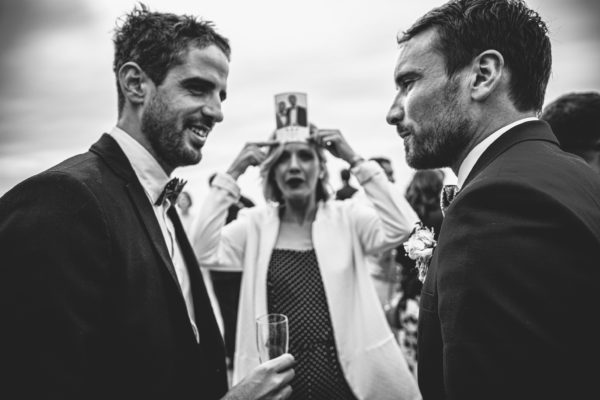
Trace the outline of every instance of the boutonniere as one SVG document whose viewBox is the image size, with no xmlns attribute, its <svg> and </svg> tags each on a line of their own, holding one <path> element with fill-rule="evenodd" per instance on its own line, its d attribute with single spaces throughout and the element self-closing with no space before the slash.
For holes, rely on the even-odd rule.
<svg viewBox="0 0 600 400">
<path fill-rule="evenodd" d="M 419 272 L 418 277 L 421 282 L 424 282 L 427 272 L 429 263 L 431 259 L 433 251 L 437 243 L 434 238 L 434 234 L 433 229 L 426 227 L 420 222 L 418 222 L 415 227 L 413 233 L 404 244 L 405 251 L 409 258 L 415 260 Z"/>
</svg>

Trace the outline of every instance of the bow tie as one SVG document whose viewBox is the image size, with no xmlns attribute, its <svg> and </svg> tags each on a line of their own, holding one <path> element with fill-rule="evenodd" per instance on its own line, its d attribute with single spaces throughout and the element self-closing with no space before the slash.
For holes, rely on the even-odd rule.
<svg viewBox="0 0 600 400">
<path fill-rule="evenodd" d="M 171 204 L 175 204 L 177 198 L 181 192 L 187 181 L 181 180 L 178 178 L 173 178 L 166 184 L 163 190 L 158 198 L 154 204 L 158 206 L 164 203 L 165 199 L 169 200 Z"/>
<path fill-rule="evenodd" d="M 440 198 L 440 204 L 443 215 L 445 216 L 446 209 L 450 206 L 451 203 L 459 192 L 457 185 L 445 185 L 442 190 Z"/>
</svg>

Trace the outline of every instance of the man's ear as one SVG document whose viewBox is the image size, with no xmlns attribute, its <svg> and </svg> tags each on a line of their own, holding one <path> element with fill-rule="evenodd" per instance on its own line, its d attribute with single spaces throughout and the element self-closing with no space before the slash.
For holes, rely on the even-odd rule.
<svg viewBox="0 0 600 400">
<path fill-rule="evenodd" d="M 473 60 L 472 64 L 471 97 L 476 101 L 484 101 L 493 93 L 500 84 L 505 73 L 504 66 L 504 59 L 501 53 L 495 50 L 486 50 L 481 53 Z"/>
<path fill-rule="evenodd" d="M 133 62 L 127 62 L 121 66 L 118 73 L 119 83 L 122 92 L 126 100 L 135 105 L 142 105 L 149 93 L 150 88 L 149 84 L 151 81 L 149 78 L 137 63 Z"/>
</svg>

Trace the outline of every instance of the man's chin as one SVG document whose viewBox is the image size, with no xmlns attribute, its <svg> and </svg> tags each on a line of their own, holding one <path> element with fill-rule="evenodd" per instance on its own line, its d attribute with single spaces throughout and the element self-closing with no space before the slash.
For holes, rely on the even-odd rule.
<svg viewBox="0 0 600 400">
<path fill-rule="evenodd" d="M 181 158 L 187 163 L 184 165 L 196 165 L 201 161 L 202 157 L 202 149 L 203 145 L 198 145 L 192 144 L 194 145 L 189 145 L 185 149 L 184 147 Z"/>
<path fill-rule="evenodd" d="M 176 169 L 178 167 L 192 166 L 197 164 L 201 161 L 202 157 L 202 153 L 198 151 L 196 152 L 187 152 L 172 160 L 172 164 L 175 164 Z"/>
<path fill-rule="evenodd" d="M 190 157 L 186 159 L 186 165 L 190 166 L 198 164 L 202 159 L 202 154 L 201 152 L 197 152 L 193 157 Z"/>
<path fill-rule="evenodd" d="M 416 155 L 408 151 L 406 153 L 406 163 L 412 168 L 417 170 L 430 169 L 443 168 L 444 166 L 442 162 L 435 157 L 432 156 Z"/>
</svg>

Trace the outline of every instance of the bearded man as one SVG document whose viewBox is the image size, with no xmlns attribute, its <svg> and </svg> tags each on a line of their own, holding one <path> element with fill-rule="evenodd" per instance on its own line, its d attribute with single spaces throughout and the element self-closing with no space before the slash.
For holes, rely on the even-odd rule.
<svg viewBox="0 0 600 400">
<path fill-rule="evenodd" d="M 224 347 L 197 262 L 174 206 L 181 182 L 169 180 L 174 168 L 199 163 L 208 134 L 224 117 L 220 106 L 226 97 L 230 49 L 228 41 L 215 31 L 211 23 L 193 17 L 151 12 L 143 4 L 128 14 L 116 31 L 114 67 L 118 92 L 118 117 L 116 127 L 99 139 L 85 154 L 77 155 L 19 184 L 0 199 L 1 298 L 3 322 L 1 346 L 4 369 L 2 391 L 12 399 L 54 398 L 59 399 L 257 399 L 286 398 L 291 391 L 293 357 L 287 353 L 258 367 L 228 392 Z"/>
<path fill-rule="evenodd" d="M 600 179 L 583 160 L 561 150 L 549 125 L 535 117 L 542 107 L 551 67 L 551 45 L 543 19 L 520 0 L 455 0 L 430 11 L 399 37 L 400 53 L 394 72 L 397 94 L 387 118 L 404 140 L 407 164 L 418 169 L 449 167 L 458 175 L 458 193 L 452 203 L 444 204 L 445 217 L 421 293 L 418 334 L 418 381 L 424 400 L 539 399 L 585 398 L 596 392 L 597 364 L 600 354 L 600 326 L 597 322 L 600 279 Z"/>
</svg>

